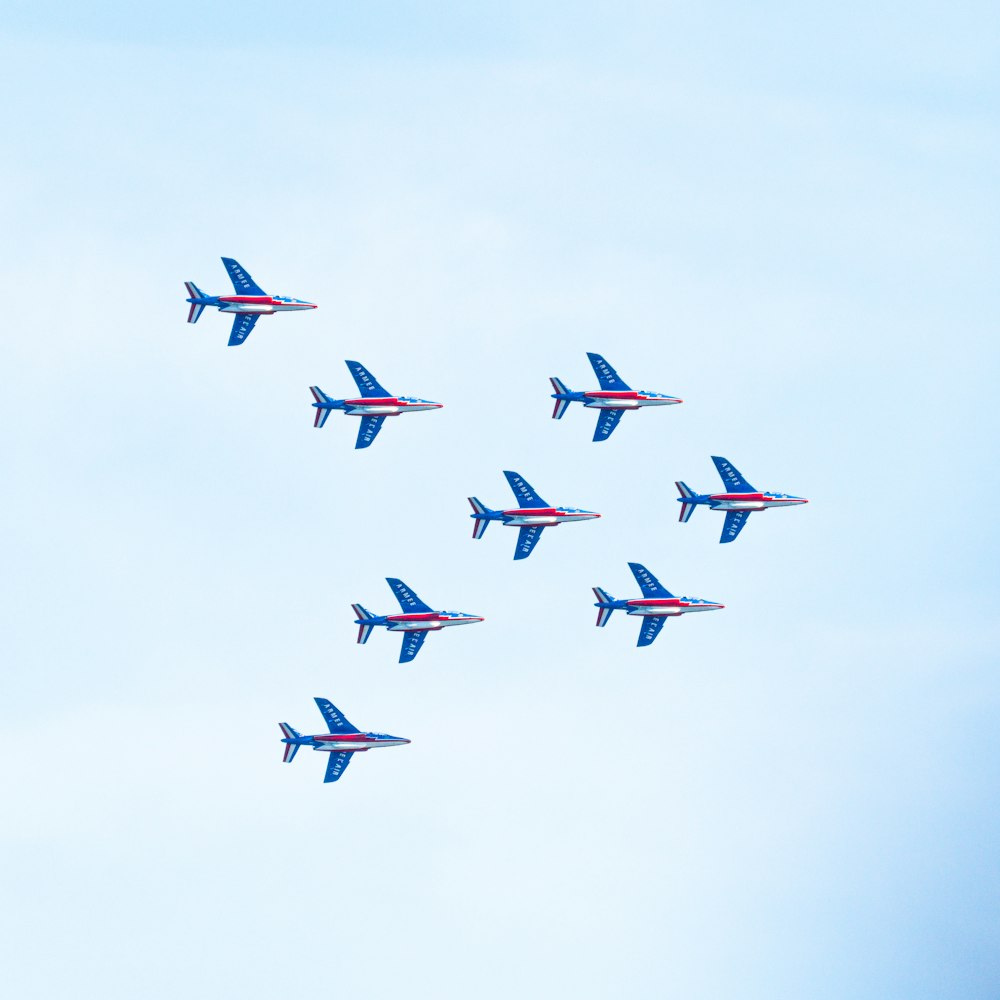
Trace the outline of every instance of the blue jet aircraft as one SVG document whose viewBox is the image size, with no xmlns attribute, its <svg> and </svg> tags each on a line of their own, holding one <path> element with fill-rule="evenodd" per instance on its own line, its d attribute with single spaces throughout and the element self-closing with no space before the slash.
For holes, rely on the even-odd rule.
<svg viewBox="0 0 1000 1000">
<path fill-rule="evenodd" d="M 520 506 L 505 510 L 493 510 L 488 508 L 476 497 L 468 497 L 474 513 L 469 516 L 475 519 L 473 538 L 480 539 L 491 521 L 498 521 L 504 525 L 517 527 L 519 532 L 514 555 L 515 560 L 525 559 L 530 555 L 545 528 L 565 523 L 600 518 L 600 514 L 580 509 L 565 507 L 553 507 L 539 497 L 532 487 L 517 472 L 505 471 L 504 474 Z"/>
<path fill-rule="evenodd" d="M 596 409 L 600 412 L 592 441 L 606 440 L 616 428 L 624 412 L 644 407 L 680 404 L 682 399 L 663 394 L 642 390 L 632 390 L 601 355 L 588 352 L 588 357 L 601 386 L 599 390 L 576 392 L 569 390 L 561 380 L 554 377 L 549 379 L 555 392 L 551 395 L 556 401 L 552 415 L 553 419 L 561 419 L 570 403 L 575 401 L 582 402 L 585 408 Z"/>
<path fill-rule="evenodd" d="M 329 734 L 303 735 L 286 723 L 279 723 L 283 736 L 284 752 L 283 761 L 291 763 L 300 747 L 308 746 L 315 750 L 329 753 L 324 780 L 325 783 L 334 782 L 340 778 L 350 761 L 353 754 L 376 748 L 409 744 L 411 740 L 382 733 L 362 732 L 352 725 L 330 701 L 318 697 L 314 699 L 328 726 Z"/>
<path fill-rule="evenodd" d="M 434 611 L 400 580 L 396 578 L 385 578 L 400 604 L 403 614 L 380 616 L 374 615 L 359 604 L 351 605 L 358 619 L 354 622 L 359 625 L 358 644 L 366 643 L 374 626 L 386 627 L 388 631 L 403 633 L 399 663 L 411 662 L 420 650 L 428 632 L 448 627 L 484 621 L 483 617 L 452 611 Z"/>
<path fill-rule="evenodd" d="M 387 416 L 394 416 L 404 413 L 442 408 L 443 404 L 412 397 L 395 396 L 385 390 L 362 364 L 356 361 L 348 360 L 346 364 L 357 385 L 361 398 L 335 399 L 328 396 L 317 386 L 309 387 L 316 401 L 312 405 L 316 409 L 314 427 L 322 428 L 332 410 L 340 410 L 349 416 L 357 416 L 361 418 L 355 449 L 366 448 L 372 444 Z"/>
<path fill-rule="evenodd" d="M 679 522 L 687 522 L 698 505 L 707 505 L 710 509 L 724 511 L 726 515 L 719 543 L 728 543 L 735 540 L 752 512 L 775 507 L 786 507 L 808 503 L 808 499 L 769 491 L 758 491 L 748 483 L 735 467 L 723 457 L 711 456 L 726 488 L 726 492 L 704 495 L 695 493 L 683 482 L 675 482 L 680 495 L 677 501 L 682 504 L 679 517 Z"/>
<path fill-rule="evenodd" d="M 222 261 L 232 281 L 236 294 L 229 296 L 211 296 L 204 293 L 192 282 L 185 282 L 189 297 L 186 301 L 190 304 L 188 323 L 196 323 L 207 306 L 217 307 L 221 312 L 235 314 L 228 346 L 241 345 L 253 329 L 259 317 L 279 312 L 298 311 L 317 308 L 316 304 L 292 298 L 268 295 L 253 280 L 237 261 L 223 256 Z"/>
<path fill-rule="evenodd" d="M 722 609 L 724 605 L 702 599 L 689 597 L 676 597 L 660 584 L 658 580 L 641 564 L 630 562 L 629 566 L 642 591 L 642 598 L 626 600 L 616 600 L 602 588 L 592 588 L 597 599 L 598 614 L 596 624 L 599 628 L 605 626 L 615 610 L 624 610 L 627 614 L 642 617 L 637 646 L 648 646 L 654 641 L 668 618 L 694 612 Z"/>
</svg>

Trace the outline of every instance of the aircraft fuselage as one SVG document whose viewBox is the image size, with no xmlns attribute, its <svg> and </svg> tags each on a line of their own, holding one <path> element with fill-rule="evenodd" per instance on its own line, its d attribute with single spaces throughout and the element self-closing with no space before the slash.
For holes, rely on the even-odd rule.
<svg viewBox="0 0 1000 1000">
<path fill-rule="evenodd" d="M 585 408 L 633 410 L 641 407 L 680 404 L 683 400 L 662 394 L 634 390 L 622 391 L 614 391 L 596 390 L 582 393 Z"/>
<path fill-rule="evenodd" d="M 318 734 L 307 737 L 314 750 L 330 752 L 362 752 L 374 748 L 403 745 L 412 742 L 407 739 L 394 737 L 371 733 L 359 733 L 355 734 Z"/>
<path fill-rule="evenodd" d="M 346 415 L 371 416 L 381 416 L 398 415 L 404 412 L 414 412 L 442 408 L 443 404 L 421 400 L 417 401 L 398 397 L 372 398 L 344 399 L 343 405 Z"/>
<path fill-rule="evenodd" d="M 687 613 L 719 609 L 724 608 L 723 604 L 696 599 L 671 597 L 673 598 L 643 598 L 628 600 L 626 604 L 626 614 L 648 617 L 678 616 Z"/>
<path fill-rule="evenodd" d="M 424 612 L 385 616 L 387 631 L 424 631 L 439 630 L 446 627 L 484 621 L 482 617 L 444 612 Z"/>
<path fill-rule="evenodd" d="M 709 495 L 707 499 L 712 509 L 732 511 L 756 511 L 774 507 L 783 507 L 805 503 L 806 499 L 759 492 L 757 493 L 726 493 Z"/>
<path fill-rule="evenodd" d="M 216 301 L 221 312 L 247 314 L 272 314 L 285 311 L 297 311 L 316 308 L 316 304 L 274 296 L 235 296 L 216 296 Z"/>
<path fill-rule="evenodd" d="M 508 509 L 501 512 L 505 525 L 520 527 L 538 526 L 545 527 L 576 521 L 599 518 L 601 515 L 597 513 L 563 508 L 550 507 L 541 508 Z"/>
</svg>

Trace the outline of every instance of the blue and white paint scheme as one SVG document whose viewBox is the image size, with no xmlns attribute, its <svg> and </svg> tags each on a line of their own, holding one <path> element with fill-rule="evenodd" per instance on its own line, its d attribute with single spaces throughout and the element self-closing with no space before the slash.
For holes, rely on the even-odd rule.
<svg viewBox="0 0 1000 1000">
<path fill-rule="evenodd" d="M 364 752 L 371 749 L 409 744 L 411 740 L 383 733 L 363 732 L 354 727 L 329 700 L 316 697 L 315 702 L 328 726 L 329 734 L 302 735 L 287 723 L 279 723 L 283 738 L 284 750 L 283 761 L 289 763 L 294 759 L 300 747 L 307 747 L 329 754 L 324 779 L 325 783 L 335 782 L 340 778 L 355 753 Z"/>
<path fill-rule="evenodd" d="M 474 511 L 471 517 L 475 519 L 473 538 L 480 539 L 491 521 L 518 528 L 519 532 L 514 555 L 515 560 L 525 559 L 531 554 L 545 528 L 561 524 L 600 518 L 601 514 L 576 508 L 551 506 L 516 472 L 506 470 L 504 474 L 518 502 L 519 507 L 503 510 L 493 510 L 487 507 L 476 497 L 467 498 Z"/>
<path fill-rule="evenodd" d="M 696 507 L 703 505 L 726 513 L 720 543 L 730 543 L 736 539 L 752 512 L 772 508 L 802 505 L 808 502 L 806 498 L 769 491 L 757 491 L 727 459 L 717 456 L 711 456 L 726 489 L 724 492 L 712 494 L 697 494 L 683 482 L 676 482 L 681 506 L 679 521 L 687 523 Z"/>
<path fill-rule="evenodd" d="M 316 410 L 313 427 L 322 428 L 333 410 L 343 411 L 347 416 L 356 416 L 361 419 L 355 449 L 369 448 L 379 432 L 386 417 L 397 416 L 401 414 L 442 408 L 443 404 L 408 396 L 396 396 L 384 389 L 365 367 L 356 361 L 346 360 L 346 364 L 357 386 L 361 398 L 335 399 L 327 395 L 317 386 L 309 387 L 314 399 L 313 406 Z"/>
<path fill-rule="evenodd" d="M 670 592 L 641 564 L 630 562 L 629 566 L 642 592 L 640 599 L 616 600 L 606 591 L 598 587 L 592 588 L 597 600 L 594 606 L 598 608 L 597 627 L 605 627 L 614 610 L 623 610 L 629 615 L 642 617 L 637 645 L 641 647 L 651 645 L 669 617 L 677 617 L 689 613 L 723 609 L 724 604 L 693 597 L 677 597 Z"/>
<path fill-rule="evenodd" d="M 599 354 L 588 352 L 587 356 L 601 386 L 598 390 L 575 392 L 571 390 L 558 378 L 549 378 L 554 391 L 552 398 L 556 400 L 552 415 L 553 419 L 561 419 L 571 402 L 582 402 L 585 408 L 599 410 L 593 441 L 604 441 L 613 433 L 625 411 L 648 407 L 680 404 L 684 400 L 669 395 L 643 390 L 634 390 L 620 378 L 614 368 Z"/>
<path fill-rule="evenodd" d="M 455 611 L 440 611 L 432 609 L 398 578 L 385 578 L 402 608 L 402 614 L 380 616 L 374 615 L 359 604 L 352 605 L 359 628 L 357 642 L 362 645 L 367 642 L 374 627 L 385 627 L 388 631 L 403 633 L 399 663 L 411 662 L 419 652 L 428 633 L 448 627 L 484 621 L 483 617 Z"/>
<path fill-rule="evenodd" d="M 222 257 L 222 261 L 234 286 L 235 294 L 230 296 L 211 296 L 203 292 L 192 282 L 185 282 L 190 306 L 187 321 L 192 324 L 197 322 L 206 307 L 217 307 L 220 312 L 235 314 L 228 345 L 235 346 L 242 344 L 251 332 L 260 316 L 283 312 L 310 310 L 317 308 L 316 304 L 302 300 L 281 296 L 269 295 L 262 290 L 239 263 L 232 258 Z"/>
</svg>

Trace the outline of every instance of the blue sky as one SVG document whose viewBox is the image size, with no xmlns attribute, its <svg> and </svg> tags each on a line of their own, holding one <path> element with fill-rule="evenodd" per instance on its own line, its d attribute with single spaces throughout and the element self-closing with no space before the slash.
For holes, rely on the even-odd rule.
<svg viewBox="0 0 1000 1000">
<path fill-rule="evenodd" d="M 329 992 L 418 997 L 880 998 L 995 997 L 998 979 L 997 533 L 988 500 L 996 491 L 997 11 L 984 5 L 438 5 L 377 4 L 230 7 L 14 4 L 0 52 L 10 83 L 2 161 L 5 463 L 3 686 L 3 968 L 18 996 L 169 997 Z M 632 384 L 684 397 L 684 406 L 626 416 L 613 439 L 594 446 L 590 414 L 550 421 L 548 375 L 588 388 L 587 350 L 601 351 Z M 318 754 L 282 766 L 277 721 L 318 729 L 313 695 L 329 697 L 359 726 L 411 737 L 412 745 L 357 760 L 340 785 L 323 787 Z M 465 496 L 506 504 L 503 468 L 519 470 L 548 500 L 603 512 L 602 520 L 547 533 L 528 563 L 512 563 L 513 533 L 495 527 L 474 543 Z M 636 650 L 634 621 L 593 628 L 592 584 L 629 596 L 628 559 L 642 561 L 671 589 L 725 602 L 726 611 L 669 623 L 654 648 Z M 267 290 L 319 302 L 316 312 L 262 320 L 244 348 L 225 348 L 229 323 L 214 313 L 187 327 L 182 281 L 226 291 L 219 255 L 235 255 Z M 726 455 L 757 485 L 812 498 L 809 507 L 755 516 L 735 546 L 719 546 L 720 517 L 701 511 L 679 526 L 673 480 L 714 487 L 710 454 Z M 342 396 L 350 387 L 343 359 L 361 359 L 388 388 L 447 404 L 387 427 L 372 450 L 354 453 L 355 424 L 337 416 L 313 431 L 308 385 Z M 486 622 L 431 637 L 415 665 L 397 666 L 398 640 L 379 633 L 359 648 L 348 604 L 391 610 L 385 576 L 400 576 L 429 603 L 485 615 Z"/>
</svg>

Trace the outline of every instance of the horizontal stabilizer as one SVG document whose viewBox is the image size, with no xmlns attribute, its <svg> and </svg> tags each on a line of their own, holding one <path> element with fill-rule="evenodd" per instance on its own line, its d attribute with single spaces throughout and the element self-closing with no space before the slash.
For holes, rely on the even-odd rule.
<svg viewBox="0 0 1000 1000">
<path fill-rule="evenodd" d="M 284 746 L 283 762 L 291 763 L 294 758 L 299 748 L 300 744 L 294 743 L 286 743 Z"/>
<path fill-rule="evenodd" d="M 615 600 L 608 593 L 601 588 L 595 587 L 593 591 L 598 601 L 598 614 L 596 624 L 597 627 L 604 627 L 610 618 L 614 608 L 611 606 Z"/>
<path fill-rule="evenodd" d="M 679 521 L 684 524 L 689 520 L 697 505 L 695 502 L 683 502 L 680 509 Z M 675 484 L 683 501 L 697 496 L 684 482 L 676 482 Z"/>
<path fill-rule="evenodd" d="M 571 400 L 567 399 L 556 399 L 554 409 L 552 415 L 553 419 L 561 419 L 565 412 Z M 561 380 L 555 377 L 551 377 L 550 382 L 556 394 L 569 394 L 570 390 L 566 386 Z"/>
<path fill-rule="evenodd" d="M 477 516 L 475 520 L 472 538 L 477 539 L 482 537 L 490 521 L 489 517 L 482 517 L 478 516 L 490 513 L 489 509 L 484 506 L 476 497 L 468 497 L 469 502 Z"/>
<path fill-rule="evenodd" d="M 359 631 L 357 641 L 358 644 L 365 644 L 375 626 L 367 623 L 376 616 L 359 604 L 352 604 L 352 608 L 359 624 Z"/>
<path fill-rule="evenodd" d="M 193 324 L 197 322 L 204 310 L 205 306 L 197 303 L 191 303 L 189 310 L 189 314 L 187 320 L 188 323 Z"/>
</svg>

